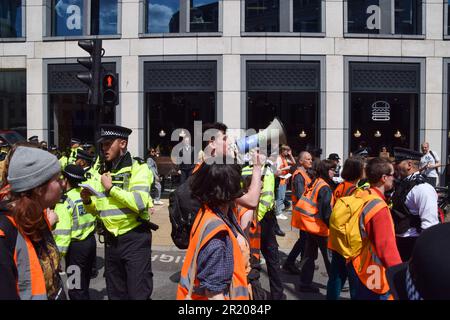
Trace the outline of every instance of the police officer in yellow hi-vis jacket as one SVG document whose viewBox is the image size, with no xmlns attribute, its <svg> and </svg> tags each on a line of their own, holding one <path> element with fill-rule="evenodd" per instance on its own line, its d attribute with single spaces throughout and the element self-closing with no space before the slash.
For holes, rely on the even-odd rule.
<svg viewBox="0 0 450 320">
<path fill-rule="evenodd" d="M 149 194 L 152 174 L 145 162 L 134 161 L 127 149 L 128 138 L 133 130 L 115 125 L 100 125 L 100 138 L 101 148 L 105 161 L 106 172 L 100 176 L 100 180 L 94 187 L 98 192 L 95 197 L 88 189 L 83 189 L 81 193 L 82 198 L 89 211 L 96 212 L 102 221 L 106 230 L 105 241 L 105 275 L 107 292 L 109 299 L 137 299 L 141 300 L 150 299 L 153 287 L 153 276 L 151 268 L 151 233 L 147 222 L 149 218 L 148 207 L 154 207 Z"/>
<path fill-rule="evenodd" d="M 85 181 L 84 171 L 80 166 L 69 164 L 64 169 L 62 173 L 65 182 L 66 190 L 59 203 L 56 205 L 54 210 L 58 217 L 58 221 L 53 232 L 54 238 L 60 252 L 65 258 L 66 264 L 66 270 L 69 275 L 80 275 L 80 282 L 69 283 L 68 293 L 71 300 L 89 300 L 89 285 L 91 277 L 92 268 L 96 258 L 96 242 L 94 234 L 95 226 L 95 218 L 92 214 L 87 213 L 81 199 L 79 183 Z"/>
</svg>

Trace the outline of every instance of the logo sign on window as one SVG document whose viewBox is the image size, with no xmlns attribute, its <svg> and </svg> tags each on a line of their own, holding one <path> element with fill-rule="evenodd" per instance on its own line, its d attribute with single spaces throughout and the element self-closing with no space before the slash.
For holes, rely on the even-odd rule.
<svg viewBox="0 0 450 320">
<path fill-rule="evenodd" d="M 372 120 L 375 121 L 389 121 L 390 119 L 390 106 L 388 102 L 384 101 L 377 101 L 372 104 L 371 109 L 372 107 Z"/>
<path fill-rule="evenodd" d="M 370 15 L 366 21 L 366 23 L 367 29 L 372 30 L 376 29 L 379 30 L 381 29 L 381 10 L 379 6 L 375 5 L 372 5 L 367 8 L 366 13 Z"/>
</svg>

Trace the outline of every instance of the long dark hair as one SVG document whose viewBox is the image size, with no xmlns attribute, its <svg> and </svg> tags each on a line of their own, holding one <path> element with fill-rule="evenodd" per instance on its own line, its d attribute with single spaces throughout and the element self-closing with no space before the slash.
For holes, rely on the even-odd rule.
<svg viewBox="0 0 450 320">
<path fill-rule="evenodd" d="M 329 177 L 328 172 L 331 169 L 335 169 L 336 165 L 334 161 L 330 160 L 320 160 L 322 161 L 315 162 L 313 165 L 313 170 L 307 171 L 310 176 L 312 180 L 308 186 L 308 188 L 312 187 L 318 178 L 322 178 L 333 190 L 335 184 L 333 180 Z"/>
<path fill-rule="evenodd" d="M 243 191 L 241 187 L 241 167 L 236 164 L 218 164 L 221 163 L 230 163 L 229 159 L 226 161 L 210 164 L 204 163 L 192 178 L 191 185 L 192 195 L 197 198 L 201 202 L 203 206 L 206 205 L 211 208 L 215 208 L 219 206 L 227 205 L 227 204 L 231 205 L 235 200 L 243 195 Z"/>
</svg>

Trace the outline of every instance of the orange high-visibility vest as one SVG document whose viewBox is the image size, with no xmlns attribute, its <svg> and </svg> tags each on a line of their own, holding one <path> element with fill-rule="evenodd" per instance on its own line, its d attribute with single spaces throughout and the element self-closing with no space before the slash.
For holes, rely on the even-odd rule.
<svg viewBox="0 0 450 320">
<path fill-rule="evenodd" d="M 281 168 L 283 168 L 289 165 L 287 161 L 284 157 L 280 155 L 282 162 Z M 280 178 L 280 185 L 286 185 L 288 179 L 286 179 Z M 281 173 L 282 171 L 281 175 L 285 175 L 289 173 L 289 170 L 282 170 Z"/>
<path fill-rule="evenodd" d="M 343 181 L 338 185 L 333 193 L 335 200 L 342 197 L 349 196 L 355 191 L 357 187 L 353 184 L 349 182 L 345 181 Z"/>
<path fill-rule="evenodd" d="M 232 231 L 223 220 L 216 215 L 208 206 L 202 214 L 199 210 L 191 230 L 190 240 L 181 272 L 180 281 L 178 285 L 177 296 L 177 300 L 183 300 L 187 299 L 198 300 L 208 300 L 205 291 L 199 288 L 200 283 L 196 276 L 197 270 L 197 261 L 198 252 L 215 236 L 220 232 L 227 232 L 231 240 L 233 248 L 234 267 L 232 279 L 228 292 L 224 293 L 226 300 L 249 300 L 249 293 L 244 259 L 237 239 L 234 235 Z M 189 289 L 193 279 L 193 288 L 192 293 L 189 297 Z"/>
<path fill-rule="evenodd" d="M 299 225 L 298 228 L 309 233 L 325 237 L 329 236 L 329 231 L 328 227 L 319 215 L 318 200 L 319 191 L 323 188 L 330 186 L 321 178 L 317 178 L 311 187 L 307 187 L 301 198 L 300 198 L 296 204 L 293 212 L 301 218 L 298 221 Z M 334 203 L 334 199 L 332 195 L 331 205 L 332 207 Z"/>
<path fill-rule="evenodd" d="M 303 178 L 304 182 L 304 190 L 306 190 L 307 186 L 311 183 L 311 179 L 305 171 L 299 168 L 294 173 L 292 177 L 292 191 L 291 195 L 292 205 L 293 203 L 292 211 L 291 226 L 300 229 L 300 215 L 299 211 L 295 210 L 295 205 L 293 204 L 297 204 L 298 200 L 299 200 L 296 195 L 295 185 L 294 184 L 295 178 L 297 174 L 301 174 Z"/>
<path fill-rule="evenodd" d="M 386 276 L 386 269 L 377 255 L 375 249 L 366 232 L 366 227 L 369 222 L 375 215 L 377 213 L 384 208 L 389 208 L 383 199 L 379 198 L 371 201 L 364 207 L 360 214 L 359 221 L 360 229 L 362 240 L 362 249 L 360 254 L 352 260 L 353 266 L 360 280 L 367 288 L 375 293 L 382 295 L 387 293 L 389 290 L 389 285 Z M 391 229 L 393 235 L 395 234 L 393 221 L 391 215 L 389 214 Z"/>
<path fill-rule="evenodd" d="M 254 214 L 248 230 L 248 237 L 250 248 L 250 254 L 258 261 L 260 261 L 261 237 L 261 227 L 260 223 L 258 223 L 256 215 Z M 242 216 L 250 209 L 242 206 L 238 206 L 235 208 L 235 212 L 238 222 L 241 223 Z"/>
<path fill-rule="evenodd" d="M 21 300 L 47 300 L 47 295 L 44 275 L 36 252 L 30 239 L 18 231 L 14 253 L 14 260 L 17 271 L 17 293 Z M 18 228 L 13 217 L 6 215 L 15 228 Z"/>
</svg>

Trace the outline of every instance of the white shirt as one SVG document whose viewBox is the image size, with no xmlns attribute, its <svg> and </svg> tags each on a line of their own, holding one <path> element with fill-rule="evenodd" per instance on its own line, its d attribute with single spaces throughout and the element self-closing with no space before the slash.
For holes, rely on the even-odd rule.
<svg viewBox="0 0 450 320">
<path fill-rule="evenodd" d="M 428 163 L 431 163 L 433 165 L 440 161 L 440 160 L 436 152 L 430 150 L 421 158 L 420 162 L 420 166 L 421 168 L 425 167 Z M 428 177 L 438 177 L 438 173 L 437 173 L 435 168 L 431 168 L 429 169 L 425 169 L 422 173 Z M 431 151 L 436 159 L 435 161 L 433 157 L 430 153 Z"/>
<path fill-rule="evenodd" d="M 406 197 L 405 205 L 409 210 L 412 215 L 419 215 L 420 217 L 422 230 L 426 229 L 439 223 L 438 216 L 438 203 L 437 205 L 438 196 L 434 188 L 428 183 L 423 183 L 413 187 Z M 398 237 L 418 237 L 420 234 L 416 228 L 411 228 L 402 234 L 397 234 Z M 404 179 L 411 179 L 415 175 L 419 174 L 419 172 L 416 172 Z"/>
</svg>

